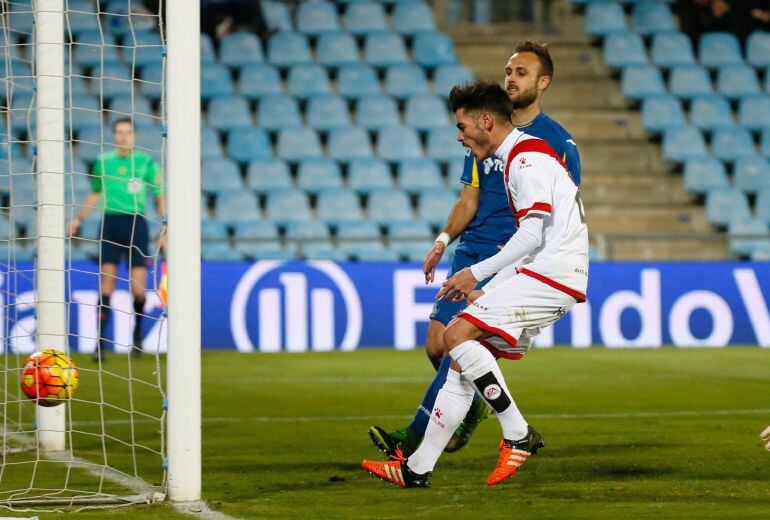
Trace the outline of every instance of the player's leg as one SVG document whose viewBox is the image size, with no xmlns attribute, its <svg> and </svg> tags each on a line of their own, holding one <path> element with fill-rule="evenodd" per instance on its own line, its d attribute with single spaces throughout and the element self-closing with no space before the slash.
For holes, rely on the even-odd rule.
<svg viewBox="0 0 770 520">
<path fill-rule="evenodd" d="M 130 287 L 133 299 L 133 323 L 131 355 L 137 356 L 141 355 L 143 348 L 143 339 L 142 328 L 146 298 L 147 274 L 147 265 L 149 258 L 149 234 L 147 222 L 142 216 L 137 215 L 132 220 L 132 227 L 131 246 L 129 255 L 130 277 Z"/>
<path fill-rule="evenodd" d="M 110 301 L 111 297 L 114 292 L 116 283 L 118 265 L 108 254 L 108 261 L 103 260 L 100 269 L 100 290 L 98 308 L 98 325 L 96 349 L 93 356 L 94 361 L 106 360 L 106 351 L 105 340 L 107 332 L 107 328 L 111 318 L 112 312 Z M 104 258 L 104 246 L 102 249 L 102 257 Z"/>
</svg>

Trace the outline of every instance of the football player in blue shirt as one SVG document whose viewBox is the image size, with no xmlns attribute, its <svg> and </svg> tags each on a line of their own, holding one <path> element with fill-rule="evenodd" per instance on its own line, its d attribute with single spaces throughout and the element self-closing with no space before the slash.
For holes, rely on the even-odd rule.
<svg viewBox="0 0 770 520">
<path fill-rule="evenodd" d="M 477 161 L 467 149 L 464 167 L 460 180 L 465 185 L 449 216 L 448 221 L 425 260 L 423 268 L 427 284 L 433 281 L 436 267 L 450 242 L 459 236 L 459 240 L 447 279 L 462 269 L 496 254 L 499 246 L 507 242 L 515 226 L 505 191 L 502 160 L 491 158 L 484 162 Z M 505 68 L 505 87 L 513 106 L 513 123 L 523 132 L 547 141 L 563 159 L 576 184 L 580 184 L 580 160 L 576 145 L 570 134 L 560 125 L 541 111 L 540 102 L 553 77 L 553 64 L 547 46 L 526 40 L 517 45 Z M 434 307 L 429 324 L 426 351 L 437 372 L 418 409 L 412 422 L 404 428 L 388 431 L 378 426 L 371 427 L 368 434 L 379 450 L 394 456 L 398 448 L 406 456 L 414 451 L 422 439 L 438 392 L 444 384 L 451 360 L 445 353 L 445 347 L 442 337 L 447 324 L 465 307 L 466 302 L 438 301 Z M 468 414 L 448 445 L 445 451 L 456 451 L 466 444 L 475 428 L 490 413 L 485 404 L 476 396 Z M 480 283 L 477 289 L 483 287 L 487 280 Z"/>
</svg>

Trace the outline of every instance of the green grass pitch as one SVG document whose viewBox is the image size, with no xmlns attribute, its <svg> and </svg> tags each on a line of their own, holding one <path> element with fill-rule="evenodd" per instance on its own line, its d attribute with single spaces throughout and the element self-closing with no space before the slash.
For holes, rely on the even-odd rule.
<svg viewBox="0 0 770 520">
<path fill-rule="evenodd" d="M 375 349 L 348 353 L 248 355 L 231 352 L 204 352 L 203 361 L 204 497 L 213 508 L 238 518 L 624 518 L 766 518 L 770 507 L 770 454 L 763 449 L 757 435 L 770 421 L 770 351 L 740 347 L 718 350 L 669 348 L 644 350 L 576 349 L 559 348 L 536 350 L 518 362 L 501 362 L 514 398 L 531 424 L 543 434 L 547 447 L 527 462 L 518 475 L 498 486 L 488 489 L 483 482 L 495 464 L 500 431 L 494 417 L 482 424 L 467 447 L 456 454 L 444 454 L 435 470 L 432 489 L 407 490 L 387 485 L 358 468 L 362 458 L 380 458 L 365 434 L 371 424 L 393 427 L 405 425 L 434 372 L 423 353 Z M 81 518 L 186 518 L 165 505 L 79 513 Z M 143 359 L 134 369 L 151 371 L 152 359 Z"/>
</svg>

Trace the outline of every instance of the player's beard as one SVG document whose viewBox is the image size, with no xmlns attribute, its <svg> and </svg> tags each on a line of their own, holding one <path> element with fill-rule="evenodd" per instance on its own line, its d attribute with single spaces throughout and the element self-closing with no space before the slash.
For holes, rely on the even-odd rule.
<svg viewBox="0 0 770 520">
<path fill-rule="evenodd" d="M 520 90 L 518 97 L 512 101 L 512 106 L 513 110 L 519 110 L 527 108 L 531 105 L 537 100 L 538 94 L 537 88 L 534 85 L 531 89 L 525 90 Z"/>
</svg>

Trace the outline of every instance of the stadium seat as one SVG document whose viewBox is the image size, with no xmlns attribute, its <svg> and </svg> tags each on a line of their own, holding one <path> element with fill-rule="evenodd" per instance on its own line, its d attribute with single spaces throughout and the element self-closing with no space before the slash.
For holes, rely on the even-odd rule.
<svg viewBox="0 0 770 520">
<path fill-rule="evenodd" d="M 755 193 L 763 190 L 770 189 L 770 163 L 765 159 L 758 156 L 739 159 L 735 163 L 733 178 L 735 187 L 750 193 Z"/>
<path fill-rule="evenodd" d="M 308 125 L 318 130 L 325 131 L 338 127 L 346 127 L 351 126 L 351 121 L 348 109 L 347 102 L 339 96 L 331 95 L 322 95 L 312 97 L 309 101 L 306 111 Z"/>
<path fill-rule="evenodd" d="M 282 246 L 278 241 L 272 241 L 268 242 L 258 242 L 256 243 L 242 242 L 235 244 L 235 248 L 244 258 L 252 260 L 272 260 L 289 261 L 297 258 L 297 254 L 295 248 L 291 246 Z"/>
<path fill-rule="evenodd" d="M 358 48 L 354 38 L 349 34 L 338 32 L 321 35 L 316 46 L 317 63 L 329 67 L 337 67 L 361 62 Z"/>
<path fill-rule="evenodd" d="M 445 100 L 434 95 L 430 94 L 423 94 L 409 97 L 406 104 L 405 113 L 405 119 L 406 123 L 421 131 L 436 128 L 450 127 L 450 123 Z"/>
<path fill-rule="evenodd" d="M 409 62 L 404 42 L 402 38 L 399 34 L 390 32 L 378 32 L 374 33 L 370 33 L 366 36 L 364 46 L 364 61 L 376 67 L 385 67 L 393 65 L 402 65 Z"/>
<path fill-rule="evenodd" d="M 744 96 L 760 94 L 760 88 L 756 73 L 753 68 L 747 65 L 729 65 L 719 69 L 717 76 L 717 92 L 731 99 L 738 99 Z"/>
<path fill-rule="evenodd" d="M 360 244 L 363 240 L 375 241 L 379 241 L 381 237 L 380 229 L 377 223 L 367 220 L 361 220 L 357 221 L 349 221 L 338 223 L 336 230 L 336 236 L 339 242 L 347 240 L 355 241 Z"/>
<path fill-rule="evenodd" d="M 279 190 L 268 193 L 266 197 L 266 217 L 280 225 L 288 225 L 292 222 L 308 221 L 312 220 L 308 198 L 304 192 L 294 189 L 287 189 L 283 190 Z"/>
<path fill-rule="evenodd" d="M 457 201 L 457 197 L 448 190 L 427 190 L 420 195 L 418 203 L 418 215 L 425 221 L 436 226 L 441 226 L 445 224 L 452 208 Z"/>
<path fill-rule="evenodd" d="M 227 141 L 229 156 L 240 163 L 247 163 L 255 159 L 272 157 L 272 149 L 269 137 L 262 128 L 250 127 L 248 128 L 240 128 L 230 132 Z"/>
<path fill-rule="evenodd" d="M 328 240 L 330 236 L 329 229 L 326 223 L 318 220 L 311 220 L 313 221 L 293 222 L 289 223 L 286 227 L 286 237 L 288 241 L 306 241 L 316 243 L 324 243 L 328 244 Z"/>
<path fill-rule="evenodd" d="M 764 31 L 755 31 L 748 37 L 746 45 L 746 61 L 751 65 L 758 68 L 770 66 L 770 32 Z"/>
<path fill-rule="evenodd" d="M 159 123 L 161 117 L 155 117 L 150 103 L 148 99 L 138 94 L 131 96 L 120 96 L 113 98 L 109 105 L 109 112 L 108 123 L 111 124 L 118 119 L 127 118 L 133 118 L 134 124 L 139 130 Z"/>
<path fill-rule="evenodd" d="M 153 64 L 155 65 L 148 65 L 141 68 L 141 81 L 137 82 L 139 84 L 141 94 L 146 97 L 153 100 L 159 100 L 162 94 L 163 80 L 163 69 L 162 65 Z M 84 81 L 82 78 L 73 78 L 72 79 L 74 85 L 75 80 Z M 73 93 L 75 92 L 73 87 Z"/>
<path fill-rule="evenodd" d="M 315 95 L 331 93 L 331 87 L 328 75 L 325 68 L 316 64 L 311 65 L 293 66 L 289 72 L 287 82 L 289 93 L 294 96 L 300 99 L 305 99 Z"/>
<path fill-rule="evenodd" d="M 278 230 L 274 223 L 266 221 L 252 221 L 250 222 L 236 222 L 234 225 L 234 239 L 239 240 L 264 241 L 277 241 L 279 238 Z"/>
<path fill-rule="evenodd" d="M 444 185 L 437 162 L 431 159 L 411 159 L 398 162 L 397 173 L 398 183 L 401 188 L 411 194 L 415 194 L 425 190 L 438 189 L 443 190 Z"/>
<path fill-rule="evenodd" d="M 243 184 L 239 168 L 237 164 L 229 158 L 220 157 L 203 159 L 201 165 L 201 190 L 206 193 L 211 193 L 215 194 L 220 192 L 238 190 L 243 188 Z"/>
<path fill-rule="evenodd" d="M 686 190 L 691 193 L 702 194 L 708 193 L 709 191 L 726 189 L 730 186 L 724 163 L 716 159 L 708 157 L 689 159 L 685 164 L 683 176 L 683 183 Z"/>
<path fill-rule="evenodd" d="M 331 130 L 328 138 L 327 149 L 329 158 L 345 162 L 360 158 L 369 158 L 373 156 L 373 152 L 370 138 L 366 131 L 362 128 L 356 127 L 349 127 L 347 128 L 336 128 Z"/>
<path fill-rule="evenodd" d="M 201 65 L 205 65 L 212 64 L 217 62 L 217 57 L 215 52 L 213 43 L 209 36 L 204 33 L 200 33 L 200 59 Z"/>
<path fill-rule="evenodd" d="M 241 67 L 258 62 L 262 62 L 264 58 L 262 46 L 257 37 L 254 33 L 244 31 L 240 31 L 226 36 L 222 41 L 220 45 L 220 62 L 231 67 Z"/>
<path fill-rule="evenodd" d="M 755 209 L 756 217 L 761 219 L 764 222 L 770 225 L 770 190 L 762 190 L 757 194 L 755 205 Z"/>
<path fill-rule="evenodd" d="M 316 203 L 316 217 L 321 220 L 329 223 L 333 225 L 337 225 L 341 222 L 349 222 L 362 220 L 363 216 L 358 195 L 352 191 L 341 189 L 329 189 L 319 191 Z"/>
<path fill-rule="evenodd" d="M 70 113 L 66 115 L 69 120 L 72 129 L 77 132 L 86 127 L 93 127 L 102 125 L 101 104 L 96 98 L 86 95 L 72 98 L 71 104 L 72 108 Z M 15 94 L 8 112 L 11 129 L 15 132 L 25 131 L 28 124 L 35 126 L 35 117 L 30 117 L 28 112 L 32 102 L 30 96 Z"/>
<path fill-rule="evenodd" d="M 686 126 L 679 128 L 665 131 L 663 135 L 662 145 L 664 158 L 669 161 L 676 162 L 684 162 L 690 159 L 698 158 L 709 155 L 708 153 L 703 135 L 699 129 L 693 126 Z"/>
<path fill-rule="evenodd" d="M 417 133 L 413 128 L 406 126 L 393 126 L 383 128 L 378 132 L 377 145 L 379 157 L 388 161 L 394 161 L 413 158 L 421 158 L 423 155 L 422 147 Z"/>
<path fill-rule="evenodd" d="M 255 63 L 241 68 L 238 82 L 240 94 L 249 99 L 257 99 L 267 95 L 280 95 L 283 91 L 280 76 L 278 70 L 272 65 L 265 63 Z"/>
<path fill-rule="evenodd" d="M 334 4 L 321 0 L 322 1 L 308 2 L 301 3 L 298 8 L 296 20 L 297 30 L 312 36 L 317 36 L 324 32 L 339 31 L 340 29 L 336 11 Z"/>
<path fill-rule="evenodd" d="M 242 255 L 231 247 L 228 243 L 222 242 L 214 242 L 212 243 L 203 243 L 201 246 L 201 255 L 202 259 L 209 262 L 226 261 L 239 261 L 243 259 Z"/>
<path fill-rule="evenodd" d="M 693 99 L 690 110 L 690 119 L 692 124 L 703 130 L 712 131 L 718 128 L 735 126 L 732 111 L 729 104 L 725 98 L 713 95 L 708 96 L 700 96 Z"/>
<path fill-rule="evenodd" d="M 750 213 L 747 196 L 741 191 L 734 188 L 729 188 L 724 190 L 713 190 L 708 193 L 706 199 L 706 216 L 708 221 L 712 224 L 720 226 L 725 226 L 729 224 L 731 220 L 748 220 L 750 217 Z"/>
<path fill-rule="evenodd" d="M 380 84 L 375 71 L 370 66 L 362 64 L 355 65 L 349 65 L 340 67 L 337 77 L 337 89 L 339 94 L 347 98 L 357 98 L 365 95 L 380 94 Z"/>
<path fill-rule="evenodd" d="M 742 127 L 737 127 L 733 128 L 720 128 L 714 131 L 711 145 L 713 154 L 716 158 L 730 162 L 743 158 L 751 157 L 755 157 L 757 154 L 754 142 L 749 131 Z"/>
<path fill-rule="evenodd" d="M 329 260 L 337 262 L 343 262 L 348 260 L 348 255 L 338 249 L 329 243 L 309 243 L 301 243 L 301 257 L 311 260 Z"/>
<path fill-rule="evenodd" d="M 296 101 L 291 97 L 282 95 L 272 95 L 261 98 L 259 104 L 257 122 L 259 126 L 268 130 L 278 130 L 285 127 L 292 127 L 301 125 L 302 123 L 298 106 Z"/>
<path fill-rule="evenodd" d="M 736 36 L 730 33 L 722 32 L 703 33 L 700 38 L 698 55 L 699 61 L 703 66 L 710 68 L 717 68 L 729 65 L 739 64 L 743 63 L 739 42 Z"/>
<path fill-rule="evenodd" d="M 759 131 L 764 128 L 770 128 L 770 96 L 764 95 L 758 95 L 741 98 L 739 106 L 738 117 L 740 124 L 748 128 L 753 131 Z"/>
<path fill-rule="evenodd" d="M 416 34 L 413 44 L 412 53 L 414 62 L 425 67 L 432 68 L 443 65 L 452 64 L 457 62 L 452 41 L 448 36 L 438 31 L 429 31 Z"/>
<path fill-rule="evenodd" d="M 86 67 L 96 67 L 102 64 L 107 65 L 115 65 L 120 63 L 120 58 L 118 54 L 118 48 L 115 38 L 111 34 L 101 32 L 97 30 L 78 34 L 74 37 L 71 45 L 74 63 Z"/>
<path fill-rule="evenodd" d="M 234 91 L 229 69 L 223 65 L 216 63 L 214 64 L 206 64 L 201 66 L 201 98 L 208 99 L 217 96 L 228 96 L 233 95 Z"/>
<path fill-rule="evenodd" d="M 382 224 L 386 224 L 391 221 L 412 219 L 413 213 L 409 199 L 406 193 L 402 191 L 394 189 L 388 190 L 378 190 L 371 193 L 368 199 L 367 212 L 369 218 Z"/>
<path fill-rule="evenodd" d="M 673 15 L 669 7 L 665 3 L 649 2 L 642 2 L 640 3 L 635 3 L 632 11 L 631 22 L 631 29 L 635 32 L 642 35 L 649 35 L 664 31 L 675 31 L 676 28 Z"/>
<path fill-rule="evenodd" d="M 608 35 L 604 40 L 602 53 L 604 62 L 611 68 L 620 68 L 632 65 L 646 65 L 648 61 L 643 42 L 640 36 L 629 32 L 630 33 L 613 33 Z"/>
<path fill-rule="evenodd" d="M 585 31 L 590 36 L 603 36 L 613 32 L 622 32 L 628 30 L 625 13 L 619 3 L 591 3 L 586 7 L 585 22 Z"/>
<path fill-rule="evenodd" d="M 356 116 L 356 123 L 360 126 L 368 130 L 376 130 L 381 128 L 400 124 L 400 118 L 395 100 L 392 97 L 383 95 L 369 95 L 359 98 L 355 112 Z"/>
<path fill-rule="evenodd" d="M 751 256 L 756 249 L 770 247 L 770 233 L 768 230 L 768 225 L 760 219 L 753 218 L 751 219 L 741 220 L 735 219 L 730 222 L 728 226 L 728 231 L 730 250 L 734 253 L 741 256 Z"/>
<path fill-rule="evenodd" d="M 201 239 L 204 241 L 209 241 L 226 240 L 228 237 L 227 227 L 221 221 L 204 218 L 201 222 Z"/>
<path fill-rule="evenodd" d="M 265 18 L 266 26 L 276 28 L 282 31 L 291 31 L 293 27 L 291 17 L 288 6 L 283 0 L 261 0 L 260 4 Z"/>
<path fill-rule="evenodd" d="M 309 193 L 314 194 L 320 190 L 330 188 L 342 188 L 343 184 L 339 165 L 336 161 L 329 159 L 313 159 L 300 162 L 298 167 L 297 178 L 298 187 Z"/>
<path fill-rule="evenodd" d="M 208 110 L 208 125 L 220 131 L 230 131 L 245 128 L 250 128 L 253 124 L 251 116 L 251 111 L 248 103 L 245 99 L 238 96 L 222 96 L 213 98 L 209 101 Z"/>
<path fill-rule="evenodd" d="M 676 66 L 691 65 L 695 65 L 695 58 L 691 41 L 685 34 L 678 32 L 662 32 L 654 35 L 651 50 L 651 58 L 653 63 L 660 67 L 671 68 Z"/>
<path fill-rule="evenodd" d="M 709 95 L 714 93 L 708 73 L 704 68 L 696 65 L 675 66 L 670 73 L 669 82 L 669 92 L 674 95 L 680 98 L 687 99 L 702 95 Z"/>
<path fill-rule="evenodd" d="M 474 81 L 474 74 L 469 68 L 461 64 L 449 64 L 437 67 L 434 72 L 433 83 L 433 87 L 432 91 L 436 94 L 441 96 L 448 97 L 450 90 L 456 85 Z"/>
<path fill-rule="evenodd" d="M 645 130 L 652 132 L 661 132 L 667 129 L 680 127 L 686 125 L 684 113 L 681 104 L 677 98 L 669 95 L 662 96 L 652 96 L 644 99 L 642 105 L 642 120 Z"/>
<path fill-rule="evenodd" d="M 400 240 L 391 242 L 390 247 L 393 250 L 402 258 L 410 262 L 423 262 L 427 253 L 433 245 L 433 241 L 424 239 L 420 240 Z M 444 259 L 449 261 L 449 255 L 445 254 Z"/>
<path fill-rule="evenodd" d="M 95 125 L 81 128 L 77 130 L 77 154 L 80 159 L 89 162 L 95 161 L 99 154 L 114 150 L 114 146 L 110 132 L 108 127 L 102 127 L 102 125 Z"/>
<path fill-rule="evenodd" d="M 382 4 L 378 2 L 357 2 L 351 3 L 346 7 L 344 15 L 344 26 L 347 31 L 354 35 L 361 35 L 372 32 L 385 31 L 389 30 L 386 15 Z"/>
<path fill-rule="evenodd" d="M 166 51 L 159 34 L 155 31 L 142 30 L 144 31 L 136 31 L 123 40 L 125 47 L 122 53 L 124 62 L 133 67 L 142 66 L 161 63 Z"/>
<path fill-rule="evenodd" d="M 350 188 L 361 194 L 367 194 L 374 190 L 392 188 L 394 185 L 389 166 L 383 161 L 376 159 L 358 159 L 351 161 L 348 170 L 348 184 Z"/>
<path fill-rule="evenodd" d="M 431 31 L 435 30 L 435 24 L 432 9 L 428 4 L 420 0 L 416 0 L 411 2 L 401 2 L 396 5 L 393 14 L 392 26 L 394 31 L 407 35 L 411 35 L 423 31 Z"/>
<path fill-rule="evenodd" d="M 391 222 L 387 224 L 389 238 L 393 241 L 402 240 L 428 240 L 433 238 L 433 233 L 428 223 L 422 220 L 401 220 Z"/>
<path fill-rule="evenodd" d="M 387 69 L 385 76 L 385 91 L 391 96 L 400 99 L 419 94 L 427 94 L 428 88 L 427 78 L 423 68 L 412 64 L 406 65 L 392 66 Z"/>
<path fill-rule="evenodd" d="M 268 60 L 272 63 L 280 67 L 288 67 L 296 65 L 306 65 L 312 63 L 312 58 L 307 40 L 302 34 L 289 31 L 283 31 L 274 35 L 268 42 Z"/>
<path fill-rule="evenodd" d="M 289 128 L 284 128 L 279 131 L 277 142 L 277 155 L 291 162 L 299 161 L 304 159 L 319 158 L 323 157 L 320 141 L 316 131 L 308 127 L 291 127 Z"/>
<path fill-rule="evenodd" d="M 648 65 L 634 65 L 623 68 L 621 79 L 621 89 L 625 97 L 635 100 L 640 100 L 645 97 L 665 94 L 665 88 L 660 70 L 656 67 Z"/>
<path fill-rule="evenodd" d="M 449 162 L 457 158 L 465 159 L 465 149 L 457 140 L 457 130 L 451 126 L 447 128 L 433 129 L 428 132 L 427 143 L 427 155 L 432 158 L 445 163 Z"/>
<path fill-rule="evenodd" d="M 100 87 L 102 97 L 108 99 L 123 95 L 130 96 L 133 89 L 132 71 L 127 67 L 121 64 L 115 64 L 111 65 L 106 65 L 102 67 L 95 67 L 91 73 L 99 79 L 91 80 L 96 82 L 95 91 Z"/>
<path fill-rule="evenodd" d="M 241 221 L 257 220 L 261 219 L 258 202 L 255 194 L 242 189 L 236 191 L 220 193 L 216 198 L 216 216 L 218 220 L 228 225 Z"/>
<path fill-rule="evenodd" d="M 218 133 L 213 129 L 204 125 L 201 129 L 201 158 L 214 158 L 223 157 L 222 145 L 221 145 Z"/>
<path fill-rule="evenodd" d="M 369 243 L 363 244 L 365 247 L 356 249 L 354 252 L 355 259 L 360 262 L 385 262 L 390 263 L 399 261 L 399 254 L 395 251 L 389 248 L 386 248 L 382 243 Z"/>
</svg>

